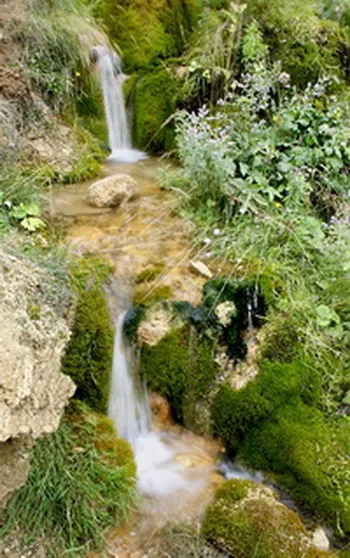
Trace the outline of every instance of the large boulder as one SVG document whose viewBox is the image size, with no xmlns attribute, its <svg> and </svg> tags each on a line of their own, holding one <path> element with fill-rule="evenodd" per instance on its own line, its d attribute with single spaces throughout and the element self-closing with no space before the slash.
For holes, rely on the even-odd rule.
<svg viewBox="0 0 350 558">
<path fill-rule="evenodd" d="M 69 296 L 63 285 L 59 286 L 58 279 L 54 284 L 49 275 L 23 258 L 12 256 L 0 250 L 0 436 L 0 509 L 4 506 L 12 491 L 25 481 L 28 470 L 26 459 L 26 449 L 33 439 L 56 430 L 65 406 L 76 389 L 71 379 L 60 372 L 61 358 L 70 334 L 65 312 L 70 307 Z M 15 460 L 19 464 L 15 475 L 10 475 Z"/>
<path fill-rule="evenodd" d="M 138 184 L 131 176 L 123 174 L 116 174 L 94 182 L 89 188 L 86 198 L 86 202 L 90 205 L 100 208 L 107 207 L 115 207 L 127 202 L 137 197 L 140 189 Z"/>
</svg>

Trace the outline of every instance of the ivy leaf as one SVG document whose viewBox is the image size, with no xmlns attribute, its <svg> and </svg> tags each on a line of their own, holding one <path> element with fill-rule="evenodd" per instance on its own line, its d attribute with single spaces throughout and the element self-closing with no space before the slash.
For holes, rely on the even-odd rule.
<svg viewBox="0 0 350 558">
<path fill-rule="evenodd" d="M 15 206 L 11 209 L 10 213 L 10 217 L 16 219 L 20 220 L 24 219 L 27 215 L 27 212 L 25 208 L 24 204 L 21 203 L 19 206 Z"/>
<path fill-rule="evenodd" d="M 342 401 L 342 403 L 346 405 L 350 405 L 350 389 L 346 394 Z"/>
</svg>

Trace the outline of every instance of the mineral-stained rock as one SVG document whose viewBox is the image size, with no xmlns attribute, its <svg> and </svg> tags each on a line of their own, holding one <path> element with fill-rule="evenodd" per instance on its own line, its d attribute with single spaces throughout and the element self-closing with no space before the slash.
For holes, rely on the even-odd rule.
<svg viewBox="0 0 350 558">
<path fill-rule="evenodd" d="M 22 484 L 25 480 L 28 469 L 24 447 L 34 439 L 57 429 L 64 407 L 74 392 L 75 387 L 71 379 L 60 372 L 61 357 L 70 335 L 70 331 L 62 312 L 66 301 L 69 306 L 64 288 L 60 289 L 47 274 L 24 258 L 13 256 L 0 249 L 0 447 L 0 508 L 4 505 L 12 490 Z M 9 484 L 9 475 L 15 455 L 18 462 L 18 468 Z"/>
<path fill-rule="evenodd" d="M 153 414 L 157 422 L 162 425 L 168 423 L 171 419 L 171 414 L 170 405 L 166 398 L 156 392 L 152 392 L 149 397 L 150 405 Z"/>
<path fill-rule="evenodd" d="M 131 177 L 124 174 L 116 174 L 94 182 L 89 188 L 86 199 L 87 203 L 93 206 L 101 208 L 118 206 L 135 198 L 139 195 L 139 184 Z"/>
</svg>

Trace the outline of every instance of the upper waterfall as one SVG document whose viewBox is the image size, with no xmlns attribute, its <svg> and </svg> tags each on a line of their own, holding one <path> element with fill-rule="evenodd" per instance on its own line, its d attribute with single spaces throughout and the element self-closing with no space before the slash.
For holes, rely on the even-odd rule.
<svg viewBox="0 0 350 558">
<path fill-rule="evenodd" d="M 141 159 L 145 158 L 145 154 L 132 148 L 122 86 L 125 77 L 122 71 L 121 61 L 119 57 L 116 53 L 105 46 L 98 46 L 92 48 L 90 52 L 91 59 L 96 63 L 98 68 L 103 95 L 106 118 L 108 127 L 109 145 L 112 153 L 109 159 L 114 161 L 123 162 L 135 162 Z"/>
</svg>

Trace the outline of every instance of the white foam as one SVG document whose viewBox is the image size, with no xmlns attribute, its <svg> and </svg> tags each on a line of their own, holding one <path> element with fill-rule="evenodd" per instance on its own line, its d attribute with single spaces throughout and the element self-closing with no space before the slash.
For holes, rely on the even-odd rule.
<svg viewBox="0 0 350 558">
<path fill-rule="evenodd" d="M 147 158 L 147 156 L 144 152 L 134 149 L 130 148 L 121 148 L 119 149 L 114 149 L 110 156 L 107 159 L 108 162 L 129 163 L 135 163 L 139 161 Z"/>
</svg>

